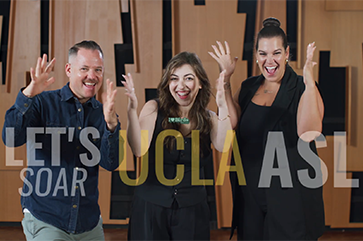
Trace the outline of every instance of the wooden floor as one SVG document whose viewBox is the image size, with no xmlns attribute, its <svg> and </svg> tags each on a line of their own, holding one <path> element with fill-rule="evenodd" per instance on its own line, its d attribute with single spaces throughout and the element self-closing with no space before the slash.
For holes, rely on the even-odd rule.
<svg viewBox="0 0 363 241">
<path fill-rule="evenodd" d="M 318 241 L 335 241 L 341 240 L 348 241 L 359 240 L 363 240 L 363 230 L 330 230 L 325 232 L 325 234 Z M 25 240 L 21 227 L 4 227 L 0 226 L 0 241 L 21 241 Z M 104 228 L 105 236 L 105 241 L 122 241 L 127 240 L 127 228 Z M 211 230 L 211 240 L 229 240 L 229 236 L 230 232 L 229 230 Z M 236 236 L 231 240 L 236 240 Z"/>
</svg>

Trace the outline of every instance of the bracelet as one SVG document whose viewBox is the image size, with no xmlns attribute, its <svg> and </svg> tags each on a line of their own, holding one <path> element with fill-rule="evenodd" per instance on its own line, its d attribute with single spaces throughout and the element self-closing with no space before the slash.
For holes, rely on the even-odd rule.
<svg viewBox="0 0 363 241">
<path fill-rule="evenodd" d="M 227 90 L 231 89 L 231 86 L 229 81 L 225 82 L 224 83 L 224 89 Z"/>
<path fill-rule="evenodd" d="M 221 119 L 218 117 L 217 117 L 219 121 L 223 121 L 230 117 L 230 115 L 227 115 L 227 116 L 222 119 Z"/>
</svg>

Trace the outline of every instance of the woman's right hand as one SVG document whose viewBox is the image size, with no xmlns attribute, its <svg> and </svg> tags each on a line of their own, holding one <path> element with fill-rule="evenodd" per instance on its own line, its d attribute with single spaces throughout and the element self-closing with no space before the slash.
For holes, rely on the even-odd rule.
<svg viewBox="0 0 363 241">
<path fill-rule="evenodd" d="M 132 77 L 130 73 L 126 74 L 128 75 L 122 75 L 126 81 L 121 81 L 125 88 L 125 95 L 129 97 L 129 102 L 128 109 L 131 110 L 136 110 L 138 105 L 138 101 L 135 92 L 134 85 Z"/>
<path fill-rule="evenodd" d="M 229 79 L 230 77 L 234 72 L 238 58 L 239 57 L 236 57 L 232 59 L 230 53 L 230 49 L 228 44 L 225 40 L 225 49 L 224 46 L 218 41 L 217 40 L 218 47 L 214 45 L 212 45 L 214 52 L 207 52 L 218 62 L 220 69 L 221 72 L 225 70 L 225 78 Z"/>
</svg>

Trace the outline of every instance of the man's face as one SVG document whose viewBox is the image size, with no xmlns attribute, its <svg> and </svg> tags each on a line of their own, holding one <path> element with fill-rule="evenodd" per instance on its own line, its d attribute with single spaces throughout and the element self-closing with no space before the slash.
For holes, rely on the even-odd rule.
<svg viewBox="0 0 363 241">
<path fill-rule="evenodd" d="M 102 54 L 97 50 L 92 50 L 88 49 L 80 48 L 76 55 L 72 55 L 69 59 L 69 63 L 66 64 L 65 69 L 67 75 L 69 79 L 70 85 L 69 83 L 70 88 L 73 93 L 78 99 L 82 104 L 86 102 L 96 94 L 102 85 L 104 72 L 104 63 Z"/>
</svg>

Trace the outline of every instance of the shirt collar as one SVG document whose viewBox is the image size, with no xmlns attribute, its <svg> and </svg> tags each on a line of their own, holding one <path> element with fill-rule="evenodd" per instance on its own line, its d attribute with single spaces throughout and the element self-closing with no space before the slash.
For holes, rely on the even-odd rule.
<svg viewBox="0 0 363 241">
<path fill-rule="evenodd" d="M 75 97 L 69 86 L 69 82 L 60 90 L 61 100 L 62 101 L 67 101 Z M 99 108 L 100 104 L 96 99 L 94 95 L 93 97 L 88 100 L 85 104 L 91 105 L 89 104 L 91 104 L 94 109 L 95 109 Z"/>
</svg>

